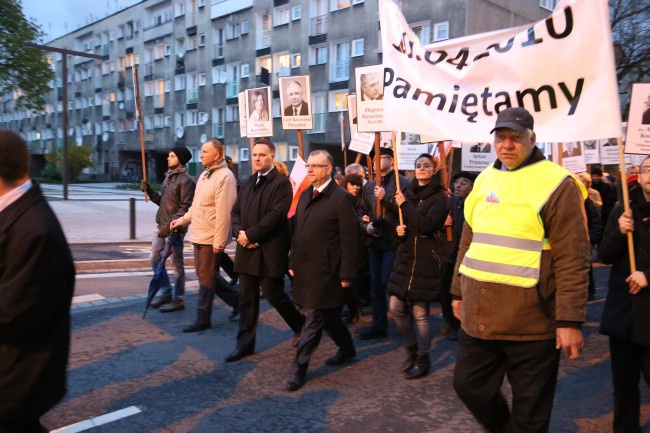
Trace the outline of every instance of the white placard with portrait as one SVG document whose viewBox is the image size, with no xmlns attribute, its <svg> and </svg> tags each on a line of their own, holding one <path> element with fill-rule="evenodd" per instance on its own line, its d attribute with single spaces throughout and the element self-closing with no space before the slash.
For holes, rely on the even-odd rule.
<svg viewBox="0 0 650 433">
<path fill-rule="evenodd" d="M 240 137 L 245 138 L 247 133 L 246 125 L 248 116 L 246 109 L 247 106 L 246 101 L 246 97 L 245 92 L 240 92 L 238 95 L 238 107 L 239 115 L 240 133 Z"/>
<path fill-rule="evenodd" d="M 259 137 L 269 137 L 273 136 L 273 123 L 271 113 L 271 87 L 261 87 L 261 88 L 246 89 L 246 111 L 247 117 L 246 128 L 247 136 L 252 138 Z"/>
<path fill-rule="evenodd" d="M 355 94 L 350 94 L 347 96 L 348 108 L 348 114 L 351 137 L 350 144 L 347 148 L 353 151 L 367 155 L 369 154 L 373 147 L 374 141 L 374 133 L 362 133 L 358 132 L 357 121 L 356 98 Z"/>
<path fill-rule="evenodd" d="M 582 146 L 582 142 L 567 142 L 565 143 L 557 143 L 556 150 L 553 155 L 558 155 L 558 164 L 562 165 L 566 169 L 574 173 L 586 172 L 586 165 L 584 153 Z"/>
<path fill-rule="evenodd" d="M 638 154 L 642 154 L 646 155 L 650 154 L 650 83 L 633 83 L 629 115 L 627 125 L 625 148 L 625 153 Z"/>
<path fill-rule="evenodd" d="M 356 77 L 358 126 L 358 131 L 363 132 L 378 132 L 387 130 L 383 124 L 383 78 L 384 70 L 383 65 L 375 65 L 371 66 L 356 68 L 355 73 Z"/>
<path fill-rule="evenodd" d="M 282 128 L 286 130 L 309 130 L 313 129 L 313 121 L 311 99 L 311 88 L 309 76 L 291 76 L 279 78 L 279 85 L 280 101 L 282 116 Z"/>
<path fill-rule="evenodd" d="M 483 170 L 496 160 L 496 155 L 493 143 L 483 142 L 479 143 L 461 143 L 461 170 L 464 171 L 478 172 Z"/>
</svg>

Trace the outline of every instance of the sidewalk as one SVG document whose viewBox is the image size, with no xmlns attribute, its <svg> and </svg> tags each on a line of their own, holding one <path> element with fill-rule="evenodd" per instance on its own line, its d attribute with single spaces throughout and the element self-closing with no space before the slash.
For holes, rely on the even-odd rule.
<svg viewBox="0 0 650 433">
<path fill-rule="evenodd" d="M 116 187 L 122 183 L 102 183 L 98 184 L 71 184 L 68 188 L 68 201 L 63 200 L 63 185 L 49 184 L 40 184 L 43 192 L 59 220 L 69 243 L 103 243 L 150 242 L 152 233 L 155 228 L 155 217 L 158 207 L 150 200 L 145 203 L 143 193 L 136 190 L 123 190 Z M 135 239 L 130 239 L 130 220 L 129 214 L 130 198 L 135 198 Z"/>
</svg>

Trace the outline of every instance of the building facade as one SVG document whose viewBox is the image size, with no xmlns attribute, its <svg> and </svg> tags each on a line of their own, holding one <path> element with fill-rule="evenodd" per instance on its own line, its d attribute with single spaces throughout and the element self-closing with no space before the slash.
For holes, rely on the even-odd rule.
<svg viewBox="0 0 650 433">
<path fill-rule="evenodd" d="M 20 91 L 4 95 L 0 111 L 1 126 L 19 131 L 29 142 L 35 175 L 45 166 L 45 156 L 62 145 L 64 133 L 70 145 L 90 147 L 95 165 L 86 175 L 98 179 L 133 182 L 141 180 L 141 149 L 133 85 L 133 65 L 138 68 L 148 176 L 151 180 L 161 179 L 166 169 L 166 151 L 177 145 L 186 145 L 194 154 L 189 170 L 195 175 L 200 169 L 199 147 L 206 138 L 215 137 L 222 141 L 243 178 L 250 173 L 249 139 L 240 137 L 238 94 L 248 88 L 270 85 L 273 93 L 272 110 L 277 157 L 291 167 L 298 153 L 296 131 L 281 129 L 278 77 L 293 75 L 310 75 L 314 129 L 303 131 L 305 153 L 317 149 L 329 149 L 340 166 L 343 161 L 340 144 L 340 112 L 347 110 L 347 95 L 355 92 L 354 71 L 356 67 L 382 63 L 378 0 L 144 0 L 136 4 L 52 41 L 47 45 L 102 55 L 102 60 L 70 56 L 68 66 L 68 107 L 62 107 L 62 54 L 46 53 L 57 75 L 43 112 L 15 109 L 15 99 Z M 542 19 L 550 13 L 557 0 L 397 0 L 406 19 L 424 43 L 525 24 Z M 61 127 L 62 109 L 68 110 L 69 129 L 63 132 Z"/>
</svg>

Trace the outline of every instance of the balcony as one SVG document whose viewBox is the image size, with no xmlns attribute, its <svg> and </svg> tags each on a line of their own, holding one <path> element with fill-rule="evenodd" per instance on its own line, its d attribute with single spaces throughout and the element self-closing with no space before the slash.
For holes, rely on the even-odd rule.
<svg viewBox="0 0 650 433">
<path fill-rule="evenodd" d="M 322 15 L 314 18 L 311 18 L 310 23 L 310 31 L 309 36 L 315 36 L 322 35 L 327 33 L 327 15 Z"/>
<path fill-rule="evenodd" d="M 239 84 L 238 80 L 236 81 L 228 82 L 226 88 L 226 98 L 237 98 L 239 91 Z"/>
</svg>

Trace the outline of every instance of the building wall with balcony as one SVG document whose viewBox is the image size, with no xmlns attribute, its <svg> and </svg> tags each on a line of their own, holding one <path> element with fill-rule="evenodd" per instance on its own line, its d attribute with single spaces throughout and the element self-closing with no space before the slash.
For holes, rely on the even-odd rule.
<svg viewBox="0 0 650 433">
<path fill-rule="evenodd" d="M 251 173 L 250 161 L 244 160 L 250 139 L 240 137 L 237 94 L 247 89 L 262 86 L 261 65 L 271 67 L 270 79 L 276 107 L 279 103 L 278 75 L 310 75 L 315 131 L 303 131 L 305 153 L 316 148 L 329 148 L 338 164 L 342 164 L 339 119 L 346 93 L 355 93 L 354 71 L 357 67 L 381 63 L 382 49 L 380 42 L 377 2 L 373 0 L 211 0 L 181 3 L 169 0 L 143 0 L 135 5 L 72 32 L 49 43 L 58 47 L 84 50 L 104 56 L 102 60 L 71 58 L 69 65 L 69 131 L 64 131 L 70 142 L 94 149 L 95 173 L 116 180 L 137 181 L 140 175 L 140 139 L 136 118 L 131 65 L 136 64 L 139 71 L 143 124 L 149 173 L 160 176 L 164 171 L 166 152 L 176 144 L 183 144 L 193 152 L 192 172 L 200 168 L 199 151 L 203 138 L 216 136 L 223 142 L 244 177 Z M 399 0 L 399 4 L 408 22 L 430 43 L 438 36 L 448 38 L 521 24 L 544 18 L 550 11 L 540 7 L 540 0 Z M 0 118 L 3 126 L 18 130 L 28 138 L 32 154 L 42 157 L 62 144 L 61 113 L 55 109 L 62 101 L 61 56 L 50 54 L 54 59 L 58 79 L 47 98 L 49 107 L 40 112 L 16 110 L 13 95 L 4 95 L 0 108 Z M 281 117 L 274 117 L 274 140 L 279 146 L 278 156 L 292 166 L 297 144 L 297 132 L 281 130 Z"/>
</svg>

